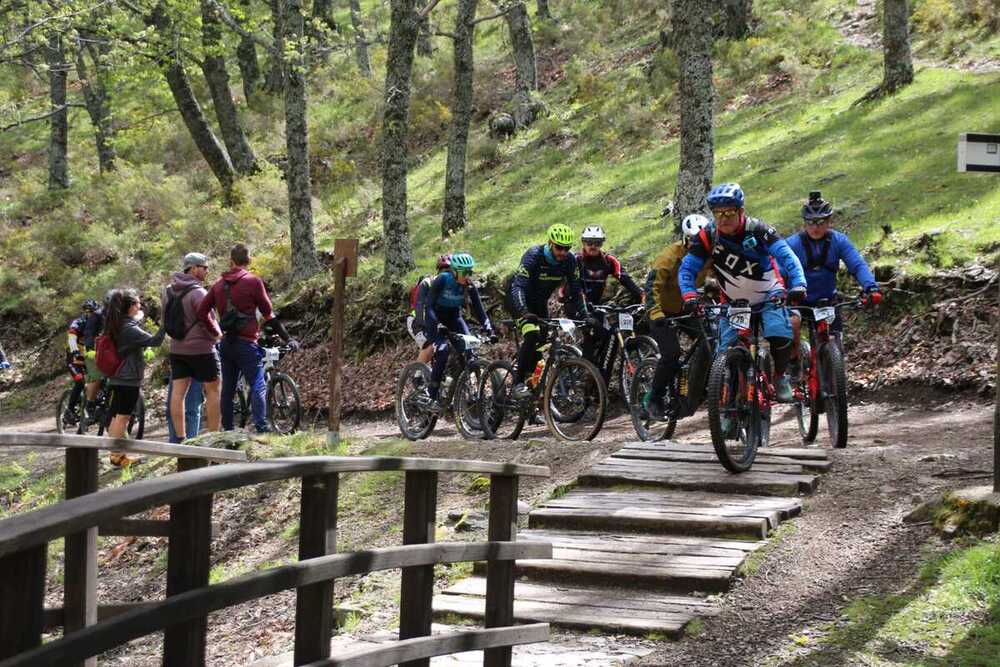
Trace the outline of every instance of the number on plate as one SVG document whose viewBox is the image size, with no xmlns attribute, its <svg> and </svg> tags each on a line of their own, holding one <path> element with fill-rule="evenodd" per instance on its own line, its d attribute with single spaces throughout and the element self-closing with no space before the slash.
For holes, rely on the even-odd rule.
<svg viewBox="0 0 1000 667">
<path fill-rule="evenodd" d="M 630 314 L 626 313 L 619 313 L 619 329 L 622 331 L 633 331 L 634 324 L 633 322 L 633 318 Z"/>
<path fill-rule="evenodd" d="M 751 313 L 749 309 L 734 309 L 729 311 L 729 320 L 732 327 L 740 329 L 750 329 Z"/>
<path fill-rule="evenodd" d="M 817 321 L 822 321 L 833 322 L 836 317 L 836 309 L 833 307 L 814 308 L 814 316 Z"/>
</svg>

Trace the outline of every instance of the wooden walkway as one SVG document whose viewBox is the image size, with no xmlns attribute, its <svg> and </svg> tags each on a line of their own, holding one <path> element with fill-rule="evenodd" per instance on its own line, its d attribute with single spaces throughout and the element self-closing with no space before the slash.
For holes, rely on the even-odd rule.
<svg viewBox="0 0 1000 667">
<path fill-rule="evenodd" d="M 733 476 L 722 468 L 710 446 L 663 443 L 631 443 L 579 476 L 578 487 L 530 512 L 528 529 L 520 532 L 517 540 L 550 542 L 554 547 L 551 560 L 517 560 L 514 614 L 516 622 L 546 622 L 568 628 L 643 635 L 651 632 L 677 638 L 692 619 L 718 614 L 718 606 L 704 599 L 706 594 L 727 592 L 742 563 L 752 552 L 764 545 L 769 534 L 783 521 L 801 512 L 800 495 L 815 491 L 820 475 L 831 467 L 825 449 L 769 448 L 759 455 L 751 472 Z M 482 619 L 486 584 L 478 567 L 473 577 L 456 583 L 433 600 L 437 616 L 453 614 L 472 619 Z"/>
</svg>

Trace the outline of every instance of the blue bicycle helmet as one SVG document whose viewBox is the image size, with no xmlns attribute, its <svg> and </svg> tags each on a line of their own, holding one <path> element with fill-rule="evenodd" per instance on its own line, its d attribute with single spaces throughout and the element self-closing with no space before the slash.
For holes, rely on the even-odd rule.
<svg viewBox="0 0 1000 667">
<path fill-rule="evenodd" d="M 744 208 L 745 196 L 741 186 L 737 183 L 723 183 L 712 188 L 707 197 L 707 202 L 710 208 L 732 207 L 739 208 Z"/>
<path fill-rule="evenodd" d="M 467 253 L 456 253 L 451 256 L 451 268 L 457 271 L 464 271 L 471 272 L 475 266 L 475 261 L 471 255 Z"/>
</svg>

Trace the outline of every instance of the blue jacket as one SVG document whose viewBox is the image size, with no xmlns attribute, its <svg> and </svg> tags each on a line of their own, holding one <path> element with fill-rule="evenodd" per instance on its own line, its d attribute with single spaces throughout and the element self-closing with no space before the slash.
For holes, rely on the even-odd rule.
<svg viewBox="0 0 1000 667">
<path fill-rule="evenodd" d="M 534 246 L 524 253 L 519 267 L 511 283 L 509 299 L 513 314 L 520 316 L 530 312 L 541 317 L 548 317 L 547 303 L 551 295 L 565 281 L 567 285 L 567 297 L 572 308 L 578 311 L 586 311 L 576 259 L 572 253 L 567 253 L 562 261 L 556 261 L 547 244 Z"/>
<path fill-rule="evenodd" d="M 747 219 L 743 231 L 731 237 L 718 232 L 714 224 L 703 230 L 682 261 L 678 274 L 678 280 L 682 296 L 697 295 L 696 277 L 709 258 L 713 259 L 713 271 L 725 296 L 731 301 L 745 299 L 752 305 L 761 304 L 772 295 L 793 287 L 806 286 L 806 281 L 801 264 L 788 245 L 773 228 L 756 219 Z M 782 279 L 782 275 L 787 276 L 787 285 Z"/>
<path fill-rule="evenodd" d="M 808 284 L 806 303 L 814 303 L 822 299 L 832 299 L 837 295 L 836 282 L 836 275 L 842 260 L 855 279 L 865 291 L 879 287 L 868 265 L 846 235 L 838 231 L 830 230 L 825 238 L 814 242 L 805 231 L 792 235 L 788 240 L 788 245 L 798 258 L 804 269 Z"/>
<path fill-rule="evenodd" d="M 471 303 L 473 314 L 480 323 L 488 330 L 493 329 L 481 300 L 477 287 L 471 282 L 464 286 L 458 283 L 453 271 L 442 271 L 431 282 L 427 294 L 424 316 L 425 330 L 432 333 L 436 330 L 439 321 L 443 319 L 450 320 L 455 313 L 461 314 L 466 302 L 467 294 Z"/>
</svg>

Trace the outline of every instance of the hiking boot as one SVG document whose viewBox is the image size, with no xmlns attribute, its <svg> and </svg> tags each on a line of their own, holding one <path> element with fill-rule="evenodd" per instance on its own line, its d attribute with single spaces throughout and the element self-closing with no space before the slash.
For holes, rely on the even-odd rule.
<svg viewBox="0 0 1000 667">
<path fill-rule="evenodd" d="M 782 376 L 777 382 L 775 387 L 776 393 L 776 400 L 781 403 L 793 403 L 795 401 L 790 381 L 787 376 Z"/>
<path fill-rule="evenodd" d="M 530 399 L 532 396 L 532 391 L 525 383 L 521 382 L 514 385 L 511 395 L 514 400 L 521 401 Z"/>
</svg>

